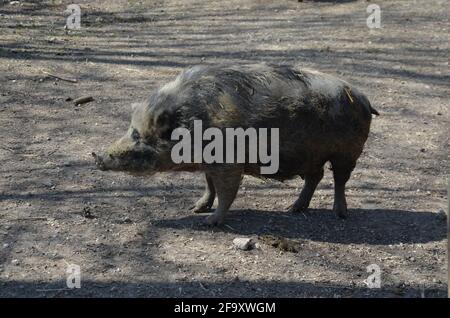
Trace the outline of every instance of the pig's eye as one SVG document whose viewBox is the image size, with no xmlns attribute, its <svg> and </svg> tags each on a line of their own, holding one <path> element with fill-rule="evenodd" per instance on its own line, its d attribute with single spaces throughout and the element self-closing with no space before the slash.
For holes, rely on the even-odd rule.
<svg viewBox="0 0 450 318">
<path fill-rule="evenodd" d="M 131 136 L 134 141 L 139 141 L 140 137 L 140 136 L 139 132 L 135 129 L 133 129 L 132 132 Z"/>
</svg>

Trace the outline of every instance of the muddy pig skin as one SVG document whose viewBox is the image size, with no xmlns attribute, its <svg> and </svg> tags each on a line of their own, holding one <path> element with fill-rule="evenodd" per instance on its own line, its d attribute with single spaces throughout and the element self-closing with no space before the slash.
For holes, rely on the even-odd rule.
<svg viewBox="0 0 450 318">
<path fill-rule="evenodd" d="M 323 175 L 325 162 L 331 162 L 335 189 L 333 211 L 343 219 L 347 213 L 345 186 L 368 137 L 372 114 L 379 115 L 363 94 L 346 82 L 331 76 L 316 71 L 283 65 L 258 64 L 233 66 L 196 66 L 185 70 L 176 79 L 157 90 L 144 102 L 133 105 L 131 125 L 125 135 L 117 141 L 102 155 L 93 154 L 97 166 L 102 170 L 124 171 L 132 174 L 145 175 L 166 171 L 202 171 L 206 176 L 206 191 L 192 210 L 196 212 L 209 212 L 217 195 L 218 205 L 213 214 L 207 217 L 206 223 L 212 225 L 221 224 L 235 197 L 244 174 L 260 177 L 260 164 L 224 164 L 188 163 L 174 164 L 171 158 L 171 149 L 178 141 L 171 141 L 171 132 L 179 126 L 192 130 L 194 120 L 202 120 L 203 129 L 216 127 L 222 130 L 226 128 L 279 128 L 279 171 L 274 174 L 261 176 L 282 181 L 299 176 L 306 181 L 298 198 L 290 208 L 290 212 L 300 212 L 307 209 L 314 192 Z"/>
</svg>

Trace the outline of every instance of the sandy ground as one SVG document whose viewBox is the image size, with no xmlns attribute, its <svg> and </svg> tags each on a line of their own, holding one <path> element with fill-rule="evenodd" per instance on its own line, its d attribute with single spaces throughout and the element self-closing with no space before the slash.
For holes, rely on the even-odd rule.
<svg viewBox="0 0 450 318">
<path fill-rule="evenodd" d="M 442 0 L 408 0 L 377 1 L 382 10 L 382 29 L 369 29 L 366 24 L 366 1 L 207 1 L 200 0 L 140 1 L 78 1 L 82 9 L 81 30 L 64 30 L 66 17 L 63 12 L 71 1 L 0 1 L 0 297 L 136 296 L 141 297 L 266 297 L 445 297 L 447 293 L 447 239 L 445 213 L 447 202 L 446 185 L 450 168 L 449 57 L 449 2 Z M 331 174 L 328 170 L 306 214 L 292 215 L 285 211 L 297 196 L 303 180 L 297 179 L 284 183 L 262 181 L 246 176 L 224 227 L 213 229 L 199 225 L 203 215 L 195 215 L 187 210 L 203 192 L 202 175 L 183 173 L 169 173 L 143 178 L 95 170 L 90 155 L 91 150 L 101 150 L 126 130 L 130 116 L 130 104 L 146 97 L 161 84 L 173 78 L 182 69 L 193 64 L 246 63 L 259 61 L 297 63 L 339 76 L 356 85 L 367 94 L 381 115 L 373 121 L 371 134 L 347 189 L 350 217 L 344 221 L 337 219 L 331 211 L 333 192 Z M 298 246 L 298 253 L 283 251 L 260 240 L 260 248 L 249 251 L 236 251 L 231 243 L 235 237 L 262 237 L 266 235 L 286 239 Z M 371 289 L 366 286 L 366 267 L 375 263 L 381 270 L 381 289 Z M 81 269 L 81 289 L 67 289 L 67 264 L 78 264 Z M 92 95 L 96 101 L 78 106 L 67 99 Z M 78 80 L 73 83 L 49 77 L 46 72 Z"/>
</svg>

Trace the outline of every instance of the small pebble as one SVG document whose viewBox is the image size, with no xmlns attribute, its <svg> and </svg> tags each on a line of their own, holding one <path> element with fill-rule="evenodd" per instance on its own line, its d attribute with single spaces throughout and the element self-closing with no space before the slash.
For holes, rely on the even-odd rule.
<svg viewBox="0 0 450 318">
<path fill-rule="evenodd" d="M 50 181 L 45 181 L 41 183 L 43 184 L 42 185 L 46 186 L 47 187 L 52 187 L 53 185 L 54 184 Z"/>
<path fill-rule="evenodd" d="M 122 223 L 127 224 L 132 223 L 132 220 L 128 217 L 126 217 L 122 219 L 121 222 Z"/>
<path fill-rule="evenodd" d="M 254 243 L 252 239 L 250 238 L 236 238 L 233 240 L 233 244 L 235 248 L 246 251 L 251 249 L 254 247 Z"/>
</svg>

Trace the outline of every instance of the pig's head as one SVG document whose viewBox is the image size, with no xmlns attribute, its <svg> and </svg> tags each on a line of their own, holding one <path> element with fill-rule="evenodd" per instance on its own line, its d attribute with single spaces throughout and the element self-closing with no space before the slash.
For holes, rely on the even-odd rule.
<svg viewBox="0 0 450 318">
<path fill-rule="evenodd" d="M 99 155 L 94 152 L 92 154 L 95 160 L 97 167 L 101 170 L 123 171 L 131 174 L 146 175 L 161 171 L 169 170 L 173 164 L 170 156 L 171 146 L 170 134 L 176 124 L 176 120 L 174 117 L 174 111 L 167 107 L 156 107 L 150 102 L 134 104 L 131 124 L 125 135 L 111 145 L 104 154 Z"/>
</svg>

